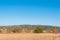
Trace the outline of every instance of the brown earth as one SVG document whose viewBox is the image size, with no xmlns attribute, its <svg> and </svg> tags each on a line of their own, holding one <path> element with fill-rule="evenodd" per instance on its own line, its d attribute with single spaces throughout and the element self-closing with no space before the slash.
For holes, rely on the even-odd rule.
<svg viewBox="0 0 60 40">
<path fill-rule="evenodd" d="M 60 34 L 56 34 L 44 33 L 39 34 L 27 33 L 19 33 L 21 34 L 15 33 L 17 34 L 0 34 L 0 40 L 60 40 Z"/>
</svg>

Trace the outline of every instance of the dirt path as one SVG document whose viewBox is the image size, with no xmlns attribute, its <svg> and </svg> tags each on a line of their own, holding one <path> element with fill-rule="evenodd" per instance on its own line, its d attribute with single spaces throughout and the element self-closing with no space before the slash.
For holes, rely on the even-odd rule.
<svg viewBox="0 0 60 40">
<path fill-rule="evenodd" d="M 0 40 L 60 40 L 60 34 L 46 34 L 48 33 L 42 34 L 34 34 L 30 33 L 28 34 L 0 34 Z"/>
</svg>

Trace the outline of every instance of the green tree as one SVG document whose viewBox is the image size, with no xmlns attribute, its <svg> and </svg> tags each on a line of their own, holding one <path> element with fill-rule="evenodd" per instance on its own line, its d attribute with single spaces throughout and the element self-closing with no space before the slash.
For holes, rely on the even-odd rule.
<svg viewBox="0 0 60 40">
<path fill-rule="evenodd" d="M 43 31 L 43 30 L 40 26 L 36 26 L 33 31 L 35 33 L 42 33 Z"/>
</svg>

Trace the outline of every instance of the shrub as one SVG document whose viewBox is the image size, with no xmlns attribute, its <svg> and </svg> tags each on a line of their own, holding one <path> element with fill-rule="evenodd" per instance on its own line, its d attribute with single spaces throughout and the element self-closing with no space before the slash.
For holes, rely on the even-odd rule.
<svg viewBox="0 0 60 40">
<path fill-rule="evenodd" d="M 35 33 L 42 33 L 43 31 L 43 30 L 40 26 L 36 26 L 33 31 Z"/>
</svg>

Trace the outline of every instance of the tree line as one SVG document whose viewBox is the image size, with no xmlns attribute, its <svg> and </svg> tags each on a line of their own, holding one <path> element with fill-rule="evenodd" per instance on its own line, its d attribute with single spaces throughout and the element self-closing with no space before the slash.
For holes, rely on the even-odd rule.
<svg viewBox="0 0 60 40">
<path fill-rule="evenodd" d="M 0 33 L 60 33 L 59 29 L 60 31 L 60 28 L 52 27 L 46 27 L 45 29 L 42 27 L 38 25 L 39 26 L 8 26 L 0 27 Z"/>
</svg>

